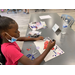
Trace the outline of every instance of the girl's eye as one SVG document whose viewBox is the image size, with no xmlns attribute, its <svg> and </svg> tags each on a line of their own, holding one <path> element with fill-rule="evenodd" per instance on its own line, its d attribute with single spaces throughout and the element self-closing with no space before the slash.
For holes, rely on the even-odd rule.
<svg viewBox="0 0 75 75">
<path fill-rule="evenodd" d="M 18 31 L 15 31 L 16 34 Z"/>
</svg>

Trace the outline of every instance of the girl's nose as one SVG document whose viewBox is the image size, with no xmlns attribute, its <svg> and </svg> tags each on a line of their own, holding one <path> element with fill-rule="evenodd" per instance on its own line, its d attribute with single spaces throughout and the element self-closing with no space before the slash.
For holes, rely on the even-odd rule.
<svg viewBox="0 0 75 75">
<path fill-rule="evenodd" d="M 17 32 L 20 33 L 20 31 Z"/>
</svg>

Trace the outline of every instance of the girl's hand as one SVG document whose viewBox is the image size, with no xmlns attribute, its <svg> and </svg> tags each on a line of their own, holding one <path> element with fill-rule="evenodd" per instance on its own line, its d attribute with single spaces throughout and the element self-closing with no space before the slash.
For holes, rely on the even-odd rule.
<svg viewBox="0 0 75 75">
<path fill-rule="evenodd" d="M 42 40 L 45 39 L 41 36 L 40 35 L 37 39 L 36 37 L 36 41 L 38 40 Z"/>
<path fill-rule="evenodd" d="M 54 41 L 50 40 L 47 47 L 48 48 L 52 49 L 56 42 L 57 41 Z"/>
</svg>

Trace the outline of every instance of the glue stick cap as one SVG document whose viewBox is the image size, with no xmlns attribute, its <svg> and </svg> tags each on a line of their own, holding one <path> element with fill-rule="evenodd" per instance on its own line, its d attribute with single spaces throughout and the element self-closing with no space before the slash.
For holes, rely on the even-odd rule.
<svg viewBox="0 0 75 75">
<path fill-rule="evenodd" d="M 51 41 L 56 41 L 54 39 Z"/>
</svg>

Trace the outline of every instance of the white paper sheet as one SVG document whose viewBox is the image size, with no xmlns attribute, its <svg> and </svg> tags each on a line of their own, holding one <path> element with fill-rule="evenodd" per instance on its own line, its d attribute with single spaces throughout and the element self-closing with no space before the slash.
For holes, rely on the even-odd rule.
<svg viewBox="0 0 75 75">
<path fill-rule="evenodd" d="M 39 16 L 40 19 L 48 19 L 52 17 L 49 15 L 42 15 L 44 16 Z"/>
<path fill-rule="evenodd" d="M 45 61 L 46 62 L 60 55 L 64 53 L 64 51 L 59 48 L 60 47 L 56 45 L 52 48 L 55 50 L 50 50 L 50 51 L 44 59 Z M 40 41 L 35 41 L 34 44 L 36 45 L 36 49 L 37 47 L 41 55 L 45 50 L 44 47 L 44 42 L 47 40 L 43 41 L 45 40 L 38 40 Z"/>
</svg>

